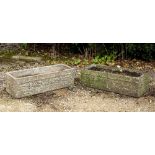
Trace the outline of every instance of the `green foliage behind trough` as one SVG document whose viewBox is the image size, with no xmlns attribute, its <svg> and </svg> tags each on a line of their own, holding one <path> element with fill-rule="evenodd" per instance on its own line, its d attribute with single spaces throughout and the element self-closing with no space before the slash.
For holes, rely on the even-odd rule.
<svg viewBox="0 0 155 155">
<path fill-rule="evenodd" d="M 117 59 L 137 59 L 150 61 L 151 60 L 155 60 L 155 44 L 153 43 L 34 43 L 36 44 L 30 43 L 21 43 L 20 46 L 19 53 L 26 53 L 26 55 L 34 55 L 32 56 L 38 55 L 42 56 L 43 54 L 44 59 L 50 59 L 48 58 L 54 59 L 62 56 L 71 57 L 76 57 L 75 59 L 73 58 L 73 63 L 77 65 L 81 64 L 81 60 L 84 64 L 88 64 L 91 60 L 94 63 L 105 63 L 112 62 Z M 13 54 L 10 52 L 9 52 L 2 53 L 7 57 L 9 57 Z"/>
<path fill-rule="evenodd" d="M 60 54 L 60 55 L 65 53 L 66 55 L 70 55 L 74 54 L 79 55 L 83 55 L 81 56 L 87 59 L 95 59 L 93 60 L 96 64 L 99 60 L 100 63 L 101 61 L 104 62 L 111 61 L 115 59 L 136 59 L 147 60 L 151 60 L 155 59 L 155 44 L 153 43 L 65 43 L 57 43 L 55 44 L 33 44 L 21 45 L 25 47 L 23 48 L 27 48 L 31 47 L 31 49 L 34 49 L 35 46 L 35 51 L 36 51 L 41 47 L 42 49 L 46 49 L 46 51 L 50 51 L 48 52 L 54 51 L 55 55 Z M 77 64 L 80 63 L 78 59 Z"/>
</svg>

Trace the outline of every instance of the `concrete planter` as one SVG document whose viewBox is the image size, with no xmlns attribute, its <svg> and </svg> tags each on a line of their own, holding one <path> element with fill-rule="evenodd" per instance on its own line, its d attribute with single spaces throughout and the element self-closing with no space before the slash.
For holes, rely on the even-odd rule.
<svg viewBox="0 0 155 155">
<path fill-rule="evenodd" d="M 72 68 L 66 65 L 60 64 L 56 65 L 54 65 L 42 67 L 35 68 L 22 70 L 10 72 L 6 73 L 6 91 L 14 97 L 17 98 L 19 98 L 44 92 L 58 89 L 66 87 L 70 87 L 74 85 L 75 70 Z"/>
<path fill-rule="evenodd" d="M 116 67 L 112 67 L 97 65 L 92 65 L 86 68 L 87 69 L 82 70 L 81 75 L 81 83 L 89 87 L 100 89 L 126 95 L 135 97 L 139 97 L 145 94 L 149 89 L 150 76 L 148 74 L 140 72 L 140 71 L 131 70 L 122 68 L 121 70 Z"/>
</svg>

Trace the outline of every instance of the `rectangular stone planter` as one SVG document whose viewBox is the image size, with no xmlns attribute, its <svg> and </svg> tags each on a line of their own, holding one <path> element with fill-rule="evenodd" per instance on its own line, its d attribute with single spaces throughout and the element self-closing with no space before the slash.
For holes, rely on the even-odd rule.
<svg viewBox="0 0 155 155">
<path fill-rule="evenodd" d="M 54 65 L 48 66 L 22 70 L 14 71 L 6 73 L 6 91 L 14 97 L 17 98 L 19 98 L 31 95 L 42 93 L 45 93 L 43 92 L 54 90 L 66 87 L 71 87 L 74 85 L 75 69 L 72 68 L 66 65 L 60 64 L 56 65 Z"/>
<path fill-rule="evenodd" d="M 111 67 L 99 65 L 92 65 L 81 71 L 81 83 L 89 87 L 100 89 L 107 91 L 111 91 L 117 93 L 135 97 L 139 97 L 145 94 L 149 89 L 150 76 L 148 74 L 140 72 L 141 71 L 131 70 L 123 68 L 120 69 L 116 67 Z"/>
</svg>

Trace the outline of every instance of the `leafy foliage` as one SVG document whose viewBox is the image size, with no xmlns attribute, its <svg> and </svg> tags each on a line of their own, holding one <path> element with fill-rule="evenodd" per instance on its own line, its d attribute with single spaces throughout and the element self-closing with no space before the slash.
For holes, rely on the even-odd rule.
<svg viewBox="0 0 155 155">
<path fill-rule="evenodd" d="M 99 55 L 94 58 L 92 62 L 95 64 L 100 64 L 104 63 L 104 64 L 112 62 L 116 59 L 116 55 L 115 57 L 114 53 L 109 54 L 111 55 L 107 55 L 100 57 Z"/>
<path fill-rule="evenodd" d="M 111 62 L 117 59 L 137 59 L 150 61 L 151 60 L 155 60 L 155 44 L 153 43 L 49 43 L 45 44 L 41 43 L 34 44 L 30 43 L 21 43 L 23 44 L 19 44 L 21 49 L 20 52 L 28 52 L 27 55 L 35 55 L 36 52 L 38 56 L 39 55 L 44 55 L 45 60 L 46 59 L 52 58 L 51 59 L 64 56 L 71 57 L 77 57 L 71 61 L 75 62 L 73 63 L 78 65 L 82 63 L 88 64 L 91 60 L 94 63 L 106 63 Z M 10 53 L 7 55 L 6 53 L 7 57 Z"/>
</svg>

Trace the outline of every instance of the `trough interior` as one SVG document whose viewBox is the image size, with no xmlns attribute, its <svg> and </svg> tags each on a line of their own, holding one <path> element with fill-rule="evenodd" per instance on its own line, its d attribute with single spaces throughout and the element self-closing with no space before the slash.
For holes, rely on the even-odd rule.
<svg viewBox="0 0 155 155">
<path fill-rule="evenodd" d="M 62 65 L 58 65 L 60 66 L 49 66 L 34 68 L 22 70 L 10 72 L 11 75 L 16 78 L 20 78 L 24 77 L 33 76 L 37 75 L 50 73 L 55 72 L 60 72 L 64 70 L 69 69 L 69 67 Z"/>
<path fill-rule="evenodd" d="M 106 68 L 100 67 L 92 67 L 87 70 L 90 70 L 96 71 L 107 72 L 116 74 L 120 74 L 133 77 L 139 77 L 143 74 L 141 73 L 140 73 L 132 71 L 125 70 L 113 69 Z"/>
</svg>

